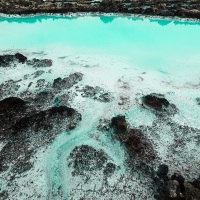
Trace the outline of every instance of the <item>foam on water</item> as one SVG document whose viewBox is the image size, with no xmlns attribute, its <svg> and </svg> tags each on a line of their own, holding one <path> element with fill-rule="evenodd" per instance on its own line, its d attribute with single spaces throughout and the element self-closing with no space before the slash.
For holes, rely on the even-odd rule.
<svg viewBox="0 0 200 200">
<path fill-rule="evenodd" d="M 128 122 L 132 127 L 151 126 L 156 119 L 155 114 L 148 110 L 141 108 L 139 101 L 142 96 L 151 93 L 159 93 L 164 94 L 166 98 L 177 106 L 179 113 L 171 117 L 174 122 L 183 125 L 200 128 L 200 107 L 194 100 L 200 96 L 200 41 L 199 37 L 200 29 L 200 23 L 194 22 L 183 22 L 163 20 L 142 19 L 131 17 L 88 16 L 75 18 L 65 17 L 41 17 L 13 18 L 0 18 L 0 52 L 9 53 L 18 51 L 31 58 L 50 58 L 54 61 L 51 69 L 41 69 L 46 72 L 36 79 L 29 78 L 21 82 L 20 92 L 26 89 L 30 81 L 34 82 L 30 89 L 35 90 L 34 85 L 40 77 L 52 83 L 55 78 L 59 77 L 63 78 L 74 72 L 80 72 L 85 74 L 81 85 L 99 86 L 113 94 L 114 100 L 108 104 L 84 98 L 79 94 L 71 101 L 71 106 L 82 114 L 82 120 L 77 128 L 70 133 L 61 133 L 46 151 L 38 150 L 38 157 L 33 158 L 35 162 L 34 168 L 23 177 L 19 179 L 19 191 L 12 191 L 12 199 L 18 199 L 20 194 L 23 190 L 23 182 L 33 181 L 37 190 L 43 189 L 39 197 L 51 199 L 63 199 L 71 197 L 78 200 L 80 194 L 75 190 L 79 185 L 83 185 L 82 192 L 100 188 L 103 182 L 101 172 L 96 172 L 91 179 L 90 185 L 84 183 L 80 177 L 72 178 L 70 166 L 68 167 L 67 158 L 75 146 L 88 145 L 98 150 L 103 149 L 109 160 L 119 166 L 119 170 L 107 180 L 110 185 L 121 182 L 116 188 L 120 189 L 126 184 L 135 195 L 135 199 L 154 199 L 151 195 L 152 190 L 148 177 L 137 178 L 138 174 L 134 174 L 133 179 L 129 179 L 129 171 L 125 163 L 125 152 L 119 142 L 113 141 L 110 136 L 97 130 L 100 119 L 110 119 L 114 116 L 120 114 L 125 115 Z M 193 138 L 189 141 L 179 155 L 174 157 L 170 149 L 174 141 L 174 134 L 167 125 L 163 124 L 155 133 L 146 133 L 147 137 L 151 140 L 161 160 L 170 165 L 172 171 L 177 169 L 188 168 L 193 165 L 195 172 L 199 170 L 199 157 L 200 149 Z M 10 79 L 19 80 L 27 74 L 31 74 L 37 70 L 26 65 L 20 64 L 13 68 L 0 68 L 0 84 Z M 128 193 L 114 194 L 108 192 L 106 197 L 98 193 L 98 199 L 107 199 L 111 196 L 116 199 L 128 199 L 133 195 Z M 121 97 L 125 97 L 127 101 L 125 105 L 119 105 Z M 31 189 L 27 188 L 27 192 L 23 193 L 20 199 L 25 199 Z M 38 195 L 31 194 L 33 199 L 39 199 Z M 172 163 L 175 157 L 178 164 Z M 188 179 L 196 177 L 189 174 Z M 41 178 L 37 185 L 38 177 Z M 74 86 L 72 92 L 76 91 Z"/>
</svg>

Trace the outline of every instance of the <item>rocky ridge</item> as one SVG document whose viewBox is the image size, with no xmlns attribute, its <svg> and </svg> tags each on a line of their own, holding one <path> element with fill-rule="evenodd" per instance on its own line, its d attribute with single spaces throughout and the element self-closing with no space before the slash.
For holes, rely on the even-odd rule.
<svg viewBox="0 0 200 200">
<path fill-rule="evenodd" d="M 92 12 L 115 13 L 124 13 L 137 14 L 157 16 L 164 16 L 188 18 L 195 18 L 200 19 L 200 4 L 199 0 L 158 0 L 160 1 L 154 0 L 143 1 L 137 0 L 98 0 L 100 1 L 92 0 L 71 0 L 67 1 L 63 0 L 12 0 L 8 1 L 0 0 L 0 13 L 9 14 L 26 14 L 49 13 L 61 13 L 66 14 L 72 12 L 72 13 L 83 12 Z"/>
</svg>

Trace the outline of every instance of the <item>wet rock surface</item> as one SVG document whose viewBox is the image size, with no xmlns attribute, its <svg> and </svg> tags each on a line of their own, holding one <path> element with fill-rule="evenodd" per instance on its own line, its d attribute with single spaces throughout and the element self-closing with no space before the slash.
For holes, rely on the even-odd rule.
<svg viewBox="0 0 200 200">
<path fill-rule="evenodd" d="M 0 86 L 0 141 L 3 145 L 0 154 L 0 169 L 1 173 L 7 173 L 7 171 L 14 175 L 8 177 L 7 184 L 12 184 L 16 176 L 19 177 L 33 168 L 34 166 L 33 158 L 37 152 L 38 149 L 46 149 L 52 142 L 58 134 L 64 131 L 69 131 L 76 128 L 77 124 L 81 119 L 81 114 L 72 108 L 70 107 L 70 103 L 76 94 L 69 90 L 83 79 L 83 74 L 78 72 L 70 74 L 64 78 L 57 78 L 50 82 L 40 77 L 45 73 L 49 73 L 44 70 L 36 70 L 34 73 L 25 75 L 21 80 L 11 80 L 3 82 Z M 82 155 L 81 161 L 75 159 L 74 173 L 78 175 L 82 173 L 77 166 L 81 165 L 85 166 L 85 172 L 98 169 L 103 171 L 105 175 L 111 176 L 115 170 L 115 164 L 111 163 L 107 163 L 107 158 L 104 152 L 98 151 L 88 146 L 83 146 L 73 151 L 83 154 Z M 5 67 L 10 67 L 15 62 L 20 62 L 35 68 L 42 67 L 44 68 L 52 66 L 52 61 L 45 59 L 37 59 L 29 60 L 21 54 L 18 54 L 3 60 Z M 27 84 L 29 79 L 32 80 L 26 87 L 21 88 L 21 83 L 25 80 Z M 90 163 L 86 162 L 88 158 L 92 159 Z M 98 162 L 96 162 L 96 157 L 98 157 Z M 6 197 L 6 193 L 1 193 Z"/>
<path fill-rule="evenodd" d="M 169 102 L 164 96 L 164 95 L 152 93 L 152 94 L 147 95 L 143 97 L 142 98 L 142 105 L 146 108 L 150 108 L 156 112 L 158 114 L 164 113 L 169 115 L 173 115 L 177 113 L 178 111 L 178 110 L 175 105 Z"/>
<path fill-rule="evenodd" d="M 52 107 L 45 110 L 37 111 L 32 107 L 28 103 L 21 99 L 16 97 L 11 97 L 0 101 L 0 124 L 1 128 L 0 131 L 0 135 L 1 141 L 5 141 L 5 145 L 0 152 L 0 156 L 1 160 L 0 165 L 0 170 L 3 171 L 7 170 L 9 165 L 11 167 L 11 171 L 17 174 L 22 173 L 30 169 L 34 165 L 30 161 L 31 156 L 35 153 L 37 148 L 45 147 L 52 142 L 55 137 L 62 131 L 67 130 L 69 125 L 73 124 L 75 129 L 77 123 L 81 120 L 81 115 L 76 111 L 72 108 L 69 108 L 64 106 L 56 107 Z"/>
<path fill-rule="evenodd" d="M 29 60 L 27 61 L 27 65 L 30 65 L 37 68 L 42 67 L 51 67 L 53 63 L 52 60 L 48 59 L 40 59 L 42 60 L 38 59 L 34 58 L 35 59 Z"/>
<path fill-rule="evenodd" d="M 200 198 L 200 189 L 199 189 L 195 187 L 190 183 L 188 182 L 184 182 L 185 194 L 185 199 L 188 200 L 196 200 Z"/>
<path fill-rule="evenodd" d="M 27 115 L 24 117 L 23 117 L 16 122 L 12 128 L 13 128 L 13 133 L 15 134 L 22 131 L 28 129 L 26 128 L 30 128 L 37 132 L 42 128 L 47 131 L 52 129 L 53 128 L 52 125 L 57 122 L 59 122 L 61 118 L 71 117 L 75 114 L 75 110 L 74 109 L 62 106 L 58 107 L 53 107 L 47 110 L 41 111 L 34 114 Z M 78 118 L 81 119 L 81 117 Z"/>
<path fill-rule="evenodd" d="M 130 159 L 129 163 L 133 163 L 132 162 L 133 159 L 136 164 L 137 160 L 139 164 L 147 162 L 145 163 L 151 162 L 156 158 L 156 154 L 151 143 L 141 130 L 134 128 L 130 128 L 128 125 L 124 116 L 118 115 L 120 116 L 112 117 L 110 126 L 113 131 L 115 139 L 119 140 L 121 144 L 123 144 L 126 148 L 131 159 Z"/>
<path fill-rule="evenodd" d="M 148 95 L 147 94 L 144 98 L 143 96 L 143 103 L 148 106 L 154 109 L 159 111 L 163 109 L 163 108 L 167 108 L 169 105 L 168 99 L 167 101 L 164 97 L 165 96 L 160 95 L 152 94 Z"/>
<path fill-rule="evenodd" d="M 11 127 L 16 121 L 16 120 L 22 116 L 26 109 L 25 105 L 26 105 L 25 101 L 22 100 L 22 99 L 15 97 L 10 97 L 5 99 L 1 101 L 0 102 L 0 117 L 1 115 L 0 122 L 0 132 L 3 131 L 3 132 Z"/>
<path fill-rule="evenodd" d="M 58 90 L 70 88 L 74 85 L 78 83 L 78 82 L 82 80 L 83 76 L 83 74 L 81 73 L 77 73 L 79 72 L 71 74 L 68 77 L 64 78 L 63 79 L 59 77 L 60 78 L 54 79 L 53 86 L 53 88 L 58 89 Z"/>
<path fill-rule="evenodd" d="M 120 116 L 113 117 L 111 121 L 111 125 L 110 126 L 115 129 L 113 130 L 116 132 L 122 132 L 122 133 L 126 132 L 127 128 L 127 123 L 125 117 L 126 116 L 122 116 L 118 115 Z"/>
<path fill-rule="evenodd" d="M 12 63 L 16 62 L 17 63 L 25 63 L 27 61 L 27 57 L 26 57 L 23 55 L 19 53 L 17 53 L 13 55 L 0 55 L 0 67 L 9 67 Z"/>
<path fill-rule="evenodd" d="M 37 59 L 35 58 L 31 60 L 28 60 L 28 58 L 22 54 L 21 53 L 18 53 L 14 54 L 10 54 L 0 55 L 0 67 L 9 67 L 14 64 L 20 63 L 30 65 L 30 66 L 38 68 L 39 67 L 51 67 L 53 63 L 52 60 L 48 59 Z"/>
<path fill-rule="evenodd" d="M 162 170 L 163 172 L 163 166 L 167 167 L 168 168 L 166 165 L 162 165 L 162 166 L 160 166 L 158 172 L 157 170 L 157 175 L 160 177 L 154 181 L 157 186 L 158 190 L 158 195 L 155 196 L 156 199 L 161 200 L 196 200 L 200 198 L 200 190 L 199 188 L 197 183 L 199 183 L 199 179 L 197 179 L 192 182 L 187 181 L 181 174 L 182 173 L 178 172 L 174 173 L 170 178 L 168 175 L 168 171 L 164 170 L 165 171 L 164 176 L 160 176 L 160 171 Z"/>
<path fill-rule="evenodd" d="M 91 98 L 98 101 L 103 102 L 111 102 L 113 99 L 113 97 L 111 93 L 110 92 L 106 92 L 103 88 L 97 87 L 99 86 L 94 87 L 87 85 L 82 88 L 77 88 L 77 91 L 81 92 L 82 97 Z"/>
<path fill-rule="evenodd" d="M 43 0 L 39 1 L 35 0 L 28 1 L 24 0 L 19 1 L 17 0 L 10 0 L 8 3 L 2 0 L 0 3 L 0 12 L 8 14 L 25 14 L 48 13 L 57 13 L 80 12 L 89 12 L 120 13 L 124 13 L 143 14 L 148 15 L 169 16 L 173 17 L 176 16 L 181 17 L 196 18 L 200 19 L 200 5 L 198 0 L 168 1 L 164 0 L 158 1 L 137 1 L 139 0 L 133 1 L 124 1 L 126 0 L 121 1 L 113 0 L 90 1 L 84 0 L 86 1 L 61 1 L 57 0 L 53 1 L 49 0 L 45 1 Z"/>
<path fill-rule="evenodd" d="M 107 159 L 106 154 L 102 151 L 104 150 L 97 150 L 87 145 L 81 145 L 83 146 L 75 147 L 75 148 L 70 154 L 69 159 L 72 161 L 69 161 L 69 167 L 73 167 L 74 171 L 72 172 L 74 176 L 75 175 L 85 175 L 86 173 L 90 173 L 95 170 L 102 170 L 100 169 L 105 168 L 104 166 L 107 161 Z M 108 166 L 107 166 L 108 168 L 110 167 Z M 107 169 L 108 171 L 110 170 L 108 169 Z"/>
<path fill-rule="evenodd" d="M 15 81 L 13 80 L 9 80 L 7 81 L 3 82 L 5 83 L 0 84 L 0 97 L 1 99 L 6 96 L 6 97 L 10 96 L 14 96 L 19 89 L 20 88 L 20 84 L 18 83 L 22 80 Z"/>
<path fill-rule="evenodd" d="M 161 165 L 160 165 L 157 172 L 157 176 L 162 179 L 164 180 L 168 180 L 168 176 L 167 176 L 169 171 L 169 167 L 167 165 L 163 164 Z"/>
<path fill-rule="evenodd" d="M 52 143 L 57 136 L 63 132 L 72 130 L 76 128 L 77 124 L 82 119 L 81 114 L 70 106 L 70 102 L 74 96 L 73 92 L 67 90 L 81 80 L 83 75 L 78 76 L 79 72 L 67 76 L 65 80 L 68 85 L 65 89 L 66 93 L 53 87 L 53 83 L 39 77 L 46 73 L 51 73 L 44 70 L 33 69 L 33 74 L 27 74 L 19 80 L 7 80 L 0 85 L 0 170 L 1 178 L 4 177 L 5 188 L 0 189 L 0 199 L 9 199 L 10 192 L 7 191 L 14 185 L 16 189 L 18 186 L 18 180 L 35 167 L 35 157 L 39 150 L 46 151 L 47 147 Z M 40 67 L 44 68 L 52 66 L 52 61 L 47 59 L 38 59 L 28 60 L 28 58 L 19 53 L 12 55 L 4 55 L 0 57 L 0 67 L 11 67 L 18 63 L 22 63 L 28 67 L 38 68 Z M 31 83 L 27 81 L 31 79 Z M 9 175 L 4 176 L 8 173 Z"/>
<path fill-rule="evenodd" d="M 131 129 L 129 130 L 128 130 L 126 138 L 123 142 L 132 156 L 137 158 L 138 159 L 143 161 L 144 162 L 149 162 L 153 161 L 156 157 L 155 151 L 154 150 L 150 142 L 145 136 L 142 132 L 141 130 L 135 129 Z"/>
</svg>

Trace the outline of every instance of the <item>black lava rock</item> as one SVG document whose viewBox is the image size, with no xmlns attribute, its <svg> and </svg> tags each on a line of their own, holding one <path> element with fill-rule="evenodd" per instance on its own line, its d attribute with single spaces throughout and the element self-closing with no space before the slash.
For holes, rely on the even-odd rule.
<svg viewBox="0 0 200 200">
<path fill-rule="evenodd" d="M 163 97 L 165 96 L 154 94 L 149 94 L 151 95 L 147 95 L 143 97 L 143 103 L 148 106 L 156 110 L 160 111 L 164 108 L 162 107 L 168 107 L 169 105 L 169 104 L 168 100 Z"/>
<path fill-rule="evenodd" d="M 127 125 L 126 121 L 125 116 L 124 116 L 118 115 L 120 116 L 113 117 L 111 121 L 111 128 L 113 128 L 116 130 L 114 131 L 121 132 L 125 132 L 127 129 Z"/>
</svg>

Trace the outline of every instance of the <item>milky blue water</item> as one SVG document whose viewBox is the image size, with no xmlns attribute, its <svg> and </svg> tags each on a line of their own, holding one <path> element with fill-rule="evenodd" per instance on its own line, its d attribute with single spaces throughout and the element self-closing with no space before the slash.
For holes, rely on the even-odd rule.
<svg viewBox="0 0 200 200">
<path fill-rule="evenodd" d="M 156 118 L 155 114 L 148 110 L 140 107 L 140 99 L 143 95 L 151 93 L 159 93 L 164 94 L 166 98 L 178 108 L 179 112 L 170 118 L 173 122 L 185 126 L 200 128 L 200 108 L 195 99 L 200 96 L 200 22 L 178 21 L 163 19 L 154 19 L 119 16 L 48 17 L 43 16 L 16 18 L 0 18 L 0 54 L 20 52 L 29 58 L 49 58 L 53 60 L 53 66 L 49 69 L 42 69 L 46 72 L 38 78 L 22 79 L 24 75 L 31 74 L 37 70 L 28 66 L 20 64 L 14 68 L 0 69 L 0 83 L 10 79 L 17 80 L 23 79 L 21 83 L 20 91 L 26 90 L 31 80 L 34 84 L 28 89 L 35 90 L 34 85 L 40 77 L 52 83 L 55 78 L 64 77 L 74 72 L 80 72 L 85 75 L 79 87 L 86 85 L 98 86 L 113 94 L 113 101 L 109 103 L 104 103 L 84 98 L 73 87 L 70 91 L 78 93 L 69 104 L 82 114 L 82 121 L 76 129 L 69 134 L 64 132 L 53 142 L 47 150 L 39 149 L 32 171 L 25 176 L 18 179 L 19 190 L 11 193 L 11 199 L 26 199 L 27 195 L 36 200 L 36 194 L 41 195 L 43 199 L 57 199 L 68 198 L 78 199 L 82 194 L 71 192 L 81 183 L 86 190 L 100 187 L 102 183 L 102 172 L 96 172 L 87 184 L 79 177 L 72 176 L 66 159 L 75 146 L 85 144 L 104 151 L 111 161 L 120 168 L 108 181 L 110 185 L 120 182 L 119 190 L 124 185 L 130 186 L 131 190 L 136 191 L 136 199 L 154 199 L 150 192 L 152 187 L 148 185 L 148 178 L 138 182 L 137 173 L 134 180 L 130 180 L 125 161 L 125 152 L 121 145 L 110 140 L 109 136 L 96 130 L 100 119 L 110 120 L 114 116 L 118 114 L 124 114 L 131 127 L 151 126 Z M 174 154 L 170 145 L 174 144 L 174 132 L 167 126 L 163 124 L 153 133 L 146 133 L 148 138 L 153 142 L 153 146 L 156 150 L 161 161 L 167 163 L 172 171 L 181 170 L 183 174 L 193 166 L 196 171 L 200 171 L 199 158 L 200 149 L 191 133 L 185 138 L 177 131 L 176 137 L 182 138 L 185 143 L 185 147 L 179 150 L 180 154 Z M 114 193 L 108 190 L 107 196 L 99 195 L 96 199 L 110 199 Z M 129 194 L 122 193 L 112 198 L 117 199 L 129 199 Z M 23 184 L 30 181 L 34 182 L 32 186 L 24 188 Z M 122 98 L 128 99 L 124 105 L 120 104 Z M 186 142 L 189 137 L 191 142 Z M 176 160 L 176 165 L 172 162 Z M 122 175 L 126 178 L 121 179 Z M 13 191 L 11 186 L 10 191 Z"/>
<path fill-rule="evenodd" d="M 134 63 L 140 67 L 146 67 L 159 70 L 164 72 L 168 72 L 171 69 L 179 71 L 186 63 L 188 68 L 192 67 L 196 70 L 200 64 L 199 54 L 200 52 L 200 41 L 199 37 L 200 29 L 200 22 L 182 22 L 166 20 L 160 20 L 129 17 L 100 16 L 92 17 L 89 16 L 85 17 L 49 17 L 39 16 L 41 17 L 13 18 L 8 19 L 6 18 L 0 18 L 0 49 L 22 49 L 39 48 L 43 49 L 44 47 L 58 45 L 81 48 L 84 51 L 102 51 L 108 54 L 115 54 L 128 56 Z"/>
</svg>

